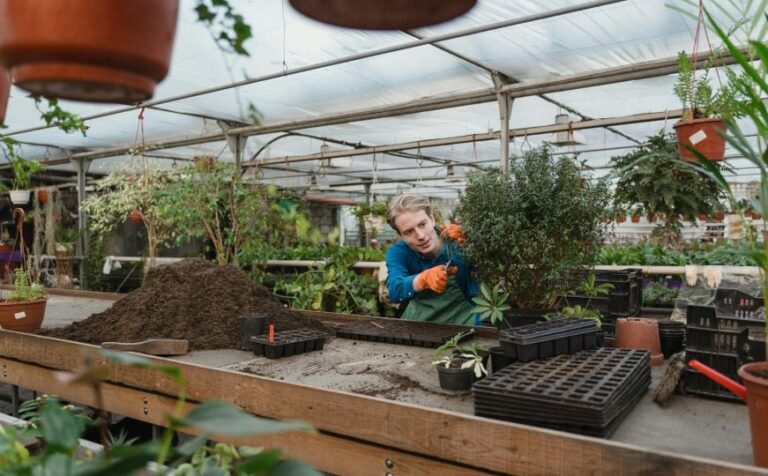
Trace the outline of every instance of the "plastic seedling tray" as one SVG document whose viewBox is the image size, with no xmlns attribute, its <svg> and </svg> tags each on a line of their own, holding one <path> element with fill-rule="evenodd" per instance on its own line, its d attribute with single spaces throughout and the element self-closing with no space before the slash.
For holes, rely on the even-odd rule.
<svg viewBox="0 0 768 476">
<path fill-rule="evenodd" d="M 568 318 L 558 318 L 551 321 L 501 331 L 499 340 L 507 357 L 526 362 L 546 358 L 565 353 L 573 353 L 596 347 L 598 330 L 594 320 L 566 317 Z"/>
<path fill-rule="evenodd" d="M 268 334 L 251 337 L 254 354 L 258 356 L 262 356 L 273 359 L 284 357 L 288 357 L 299 354 L 317 350 L 322 350 L 325 342 L 325 334 L 321 332 L 313 330 L 300 329 L 273 333 L 274 337 L 271 342 Z"/>
<path fill-rule="evenodd" d="M 426 335 L 428 334 L 405 333 L 401 330 L 393 329 L 379 329 L 357 328 L 355 329 L 337 329 L 336 333 L 336 337 L 342 338 L 386 343 L 421 347 L 434 348 L 438 347 L 456 335 L 457 331 L 453 329 L 449 329 L 443 330 L 443 334 L 439 334 L 441 329 L 436 329 L 437 334 Z M 467 334 L 462 340 L 470 338 L 474 335 L 474 328 L 461 326 Z"/>
</svg>

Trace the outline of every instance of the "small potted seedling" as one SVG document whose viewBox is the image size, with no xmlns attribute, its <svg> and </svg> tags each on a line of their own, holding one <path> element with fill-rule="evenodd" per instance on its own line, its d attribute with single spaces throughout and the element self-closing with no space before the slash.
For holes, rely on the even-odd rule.
<svg viewBox="0 0 768 476">
<path fill-rule="evenodd" d="M 603 283 L 596 286 L 596 275 L 590 274 L 582 284 L 574 291 L 567 292 L 563 299 L 566 305 L 557 313 L 551 314 L 546 317 L 550 318 L 556 316 L 561 316 L 576 317 L 595 320 L 598 328 L 602 327 L 601 326 L 602 313 L 597 309 L 591 308 L 592 300 L 600 296 L 608 296 L 615 285 L 608 283 Z M 569 296 L 574 296 L 578 293 L 580 299 L 584 301 L 584 305 L 570 305 Z"/>
<path fill-rule="evenodd" d="M 468 345 L 460 345 L 459 342 L 470 333 L 459 333 L 435 350 L 436 355 L 442 354 L 442 358 L 432 363 L 437 367 L 440 386 L 444 390 L 460 394 L 470 392 L 472 383 L 488 374 L 483 361 L 484 357 L 478 353 L 481 349 L 479 343 L 472 343 Z"/>
</svg>

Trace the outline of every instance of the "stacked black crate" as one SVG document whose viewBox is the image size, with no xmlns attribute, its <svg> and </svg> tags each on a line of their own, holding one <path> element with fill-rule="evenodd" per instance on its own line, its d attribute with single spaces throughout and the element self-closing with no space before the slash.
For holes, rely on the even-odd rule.
<svg viewBox="0 0 768 476">
<path fill-rule="evenodd" d="M 611 337 L 615 336 L 615 326 L 617 318 L 623 317 L 640 316 L 643 274 L 640 268 L 629 268 L 624 270 L 606 271 L 573 272 L 569 278 L 573 288 L 577 288 L 584 282 L 589 274 L 595 274 L 595 287 L 605 283 L 611 283 L 613 287 L 607 296 L 599 296 L 591 298 L 578 294 L 564 298 L 561 304 L 565 306 L 574 306 L 578 305 L 599 311 L 602 316 L 602 328 L 606 335 Z"/>
<path fill-rule="evenodd" d="M 763 299 L 755 297 L 738 290 L 725 288 L 716 290 L 714 306 L 687 305 L 687 334 L 686 357 L 688 361 L 695 359 L 736 381 L 741 382 L 737 372 L 740 365 L 755 358 L 765 358 L 763 347 L 761 356 L 755 355 L 760 352 L 759 348 L 745 349 L 745 341 L 753 330 L 761 331 L 765 330 L 765 318 L 763 310 Z M 736 396 L 695 370 L 687 367 L 684 374 L 683 388 L 686 393 L 740 402 Z"/>
</svg>

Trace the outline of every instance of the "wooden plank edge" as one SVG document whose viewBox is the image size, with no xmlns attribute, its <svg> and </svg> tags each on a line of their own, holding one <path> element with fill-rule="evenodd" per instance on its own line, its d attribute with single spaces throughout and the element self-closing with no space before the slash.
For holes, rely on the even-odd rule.
<svg viewBox="0 0 768 476">
<path fill-rule="evenodd" d="M 213 435 L 213 440 L 232 444 L 284 449 L 287 456 L 298 458 L 323 471 L 335 474 L 358 474 L 362 472 L 396 472 L 400 474 L 425 474 L 486 475 L 491 473 L 435 460 L 395 449 L 323 433 L 289 432 L 253 437 L 233 438 Z M 0 357 L 1 382 L 15 385 L 42 393 L 54 394 L 65 400 L 92 407 L 97 407 L 97 400 L 91 387 L 83 384 L 73 385 L 62 385 L 54 375 L 57 371 Z M 165 415 L 173 413 L 176 403 L 175 398 L 105 382 L 101 386 L 103 410 L 161 426 L 167 425 Z M 195 406 L 195 402 L 189 402 L 185 410 L 189 411 Z"/>
<path fill-rule="evenodd" d="M 757 468 L 702 458 L 656 451 L 627 444 L 419 406 L 277 380 L 259 376 L 155 357 L 145 356 L 152 362 L 179 367 L 187 379 L 189 397 L 199 401 L 217 399 L 228 401 L 253 414 L 276 419 L 296 419 L 309 422 L 322 431 L 394 448 L 400 448 L 416 454 L 495 472 L 521 474 L 560 473 L 565 467 L 569 472 L 594 473 L 597 467 L 604 474 L 618 474 L 628 468 L 649 474 L 670 473 L 686 474 L 728 471 L 738 471 L 731 474 L 767 474 L 754 472 Z M 99 350 L 96 346 L 8 331 L 0 331 L 0 356 L 51 368 L 69 370 L 78 368 L 83 355 Z M 96 356 L 93 363 L 109 365 L 113 382 L 173 396 L 176 386 L 167 378 L 153 371 L 111 364 Z M 225 394 L 217 392 L 218 388 L 227 390 Z"/>
<path fill-rule="evenodd" d="M 113 301 L 117 301 L 127 295 L 122 293 L 112 293 L 93 291 L 88 291 L 71 289 L 53 288 L 45 288 L 45 292 L 50 295 L 56 295 L 92 299 L 96 299 Z M 13 285 L 0 285 L 0 288 L 7 290 L 14 289 Z"/>
</svg>

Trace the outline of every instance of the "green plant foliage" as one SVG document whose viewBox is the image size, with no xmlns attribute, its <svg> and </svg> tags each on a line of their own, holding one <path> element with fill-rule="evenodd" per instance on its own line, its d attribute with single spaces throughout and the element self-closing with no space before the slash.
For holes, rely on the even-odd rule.
<svg viewBox="0 0 768 476">
<path fill-rule="evenodd" d="M 87 250 L 82 264 L 83 268 L 83 280 L 82 287 L 87 290 L 98 291 L 107 291 L 106 280 L 102 271 L 107 248 L 111 239 L 111 234 L 90 233 Z"/>
<path fill-rule="evenodd" d="M 743 81 L 744 77 L 729 69 L 724 69 L 727 80 L 717 91 L 712 87 L 709 75 L 712 68 L 717 66 L 720 55 L 714 54 L 709 57 L 702 74 L 697 78 L 691 62 L 686 52 L 679 52 L 678 57 L 678 77 L 673 89 L 683 105 L 683 120 L 706 118 L 712 117 L 731 118 L 739 117 L 744 115 L 743 98 L 737 86 L 738 82 Z"/>
<path fill-rule="evenodd" d="M 19 267 L 13 270 L 13 280 L 14 288 L 7 298 L 8 301 L 32 301 L 45 297 L 45 292 L 43 286 L 39 283 L 34 282 L 31 272 L 23 267 Z"/>
<path fill-rule="evenodd" d="M 762 249 L 746 240 L 716 244 L 690 243 L 687 248 L 681 250 L 671 249 L 666 249 L 662 246 L 646 242 L 632 245 L 606 245 L 602 247 L 598 256 L 597 264 L 604 265 L 638 265 L 661 266 L 708 265 L 755 266 L 759 264 L 752 256 L 754 252 L 758 252 Z"/>
<path fill-rule="evenodd" d="M 679 290 L 668 288 L 663 282 L 653 282 L 649 287 L 643 290 L 643 305 L 647 307 L 658 307 L 665 308 L 674 307 L 677 298 L 679 294 Z"/>
<path fill-rule="evenodd" d="M 251 264 L 267 259 L 274 249 L 322 242 L 323 238 L 318 230 L 313 229 L 300 200 L 280 192 L 274 186 L 248 185 L 242 179 L 241 174 L 235 165 L 216 162 L 210 170 L 202 171 L 192 167 L 187 167 L 179 171 L 175 179 L 164 185 L 157 195 L 157 213 L 172 224 L 177 244 L 191 236 L 206 237 L 212 242 L 218 263 Z"/>
<path fill-rule="evenodd" d="M 474 373 L 477 378 L 487 375 L 487 371 L 482 361 L 483 357 L 478 353 L 482 349 L 481 345 L 475 342 L 467 345 L 460 345 L 459 342 L 470 333 L 468 332 L 462 333 L 460 332 L 446 342 L 435 350 L 435 355 L 443 354 L 440 359 L 432 362 L 433 365 L 441 365 L 447 368 L 458 365 L 462 369 L 472 368 Z"/>
<path fill-rule="evenodd" d="M 386 217 L 388 208 L 387 203 L 383 202 L 375 202 L 371 204 L 366 203 L 362 203 L 352 207 L 350 210 L 351 214 L 359 219 L 361 219 L 368 215 L 373 215 L 379 217 Z"/>
<path fill-rule="evenodd" d="M 316 269 L 312 269 L 293 278 L 284 277 L 275 284 L 275 293 L 286 295 L 291 299 L 291 308 L 300 309 L 355 314 L 377 315 L 378 283 L 371 275 L 357 273 L 350 266 L 366 255 L 362 248 L 328 247 L 324 263 Z"/>
<path fill-rule="evenodd" d="M 40 397 L 24 408 L 24 416 L 30 419 L 26 427 L 0 427 L 0 473 L 5 475 L 32 476 L 54 475 L 59 476 L 106 476 L 129 474 L 146 467 L 153 459 L 158 464 L 159 474 L 178 476 L 209 475 L 213 476 L 240 475 L 276 475 L 285 474 L 316 476 L 320 473 L 296 459 L 281 461 L 279 450 L 264 451 L 258 448 L 236 448 L 232 445 L 218 444 L 210 447 L 205 444 L 212 433 L 228 436 L 260 435 L 288 431 L 314 431 L 311 426 L 300 422 L 285 422 L 255 417 L 225 403 L 214 401 L 203 402 L 184 416 L 186 383 L 178 368 L 156 364 L 140 356 L 109 352 L 104 355 L 113 361 L 141 368 L 156 369 L 174 378 L 179 387 L 179 397 L 174 415 L 169 417 L 161 441 L 138 444 L 120 443 L 110 446 L 108 441 L 101 441 L 106 446 L 104 451 L 76 459 L 75 453 L 86 426 L 94 423 L 69 405 L 64 406 L 54 397 Z M 90 384 L 97 393 L 106 373 L 91 369 L 78 375 L 76 381 Z M 203 431 L 200 436 L 176 448 L 172 447 L 172 433 L 181 429 Z M 39 438 L 43 444 L 38 453 L 32 456 L 20 442 L 29 438 Z"/>
<path fill-rule="evenodd" d="M 65 110 L 60 107 L 56 98 L 46 98 L 36 95 L 29 95 L 35 101 L 35 106 L 40 113 L 42 118 L 48 126 L 54 126 L 67 133 L 78 131 L 85 136 L 88 128 L 79 116 Z M 43 101 L 47 102 L 47 109 L 43 110 L 41 106 Z"/>
<path fill-rule="evenodd" d="M 596 309 L 592 309 L 590 306 L 592 299 L 601 296 L 608 296 L 615 285 L 608 283 L 596 284 L 596 276 L 593 274 L 589 274 L 584 281 L 578 286 L 576 290 L 571 290 L 566 293 L 563 298 L 566 305 L 558 313 L 547 315 L 548 319 L 557 316 L 564 316 L 595 320 L 598 328 L 601 327 L 602 314 Z M 573 296 L 577 294 L 587 298 L 587 302 L 583 307 L 580 305 L 570 306 L 568 300 L 568 296 Z"/>
<path fill-rule="evenodd" d="M 197 0 L 195 11 L 198 17 L 198 21 L 205 24 L 210 30 L 221 50 L 233 52 L 245 56 L 250 56 L 244 45 L 245 41 L 252 37 L 251 27 L 244 20 L 243 16 L 236 12 L 227 0 Z"/>
<path fill-rule="evenodd" d="M 9 163 L 14 174 L 14 180 L 11 188 L 14 190 L 23 190 L 28 188 L 31 178 L 34 173 L 38 173 L 44 171 L 44 166 L 37 161 L 24 159 L 21 155 L 20 148 L 20 143 L 14 139 L 9 137 L 3 137 L 0 140 L 0 149 Z"/>
<path fill-rule="evenodd" d="M 673 137 L 661 131 L 658 135 L 649 137 L 647 144 L 627 154 L 610 158 L 610 164 L 619 174 L 615 185 L 614 202 L 617 207 L 631 210 L 631 214 L 651 214 L 660 215 L 668 223 L 679 223 L 686 217 L 691 222 L 700 214 L 712 214 L 723 209 L 719 201 L 726 197 L 717 183 L 705 174 L 680 161 L 676 142 Z"/>
<path fill-rule="evenodd" d="M 482 283 L 480 287 L 481 292 L 480 296 L 476 296 L 472 299 L 475 305 L 471 312 L 474 313 L 479 313 L 482 320 L 487 321 L 494 325 L 506 321 L 504 317 L 504 311 L 509 310 L 510 306 L 507 304 L 509 300 L 509 293 L 502 292 L 500 285 L 496 285 L 490 291 L 486 284 Z"/>
<path fill-rule="evenodd" d="M 493 285 L 500 284 L 505 291 L 510 293 L 510 300 L 521 308 L 547 308 L 553 306 L 568 286 L 566 278 L 569 272 L 593 263 L 603 239 L 605 229 L 599 222 L 599 217 L 605 214 L 609 201 L 609 193 L 604 180 L 590 181 L 583 174 L 583 166 L 570 157 L 553 157 L 551 147 L 545 145 L 511 158 L 507 174 L 495 169 L 470 175 L 466 190 L 461 196 L 456 213 L 461 219 L 466 240 L 463 249 L 465 257 L 472 263 L 480 281 Z"/>
</svg>

